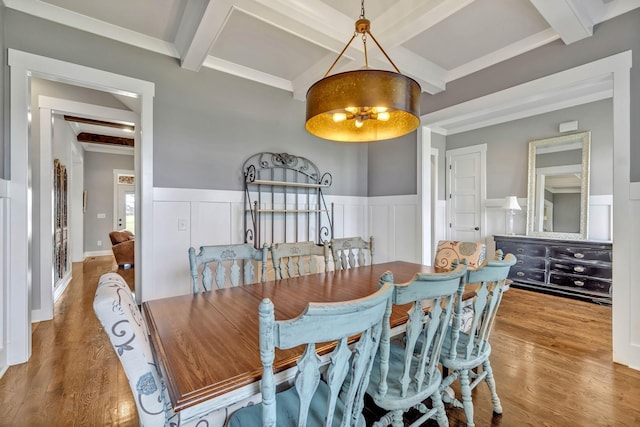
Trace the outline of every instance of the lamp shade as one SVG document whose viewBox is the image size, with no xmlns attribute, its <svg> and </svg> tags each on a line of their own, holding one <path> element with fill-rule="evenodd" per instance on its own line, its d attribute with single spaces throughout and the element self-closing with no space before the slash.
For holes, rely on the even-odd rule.
<svg viewBox="0 0 640 427">
<path fill-rule="evenodd" d="M 503 209 L 512 210 L 521 210 L 521 208 L 518 203 L 517 197 L 515 196 L 507 196 L 504 202 L 502 207 Z"/>
<path fill-rule="evenodd" d="M 420 85 L 414 80 L 401 74 L 390 71 L 366 69 L 340 73 L 323 78 L 310 87 L 307 93 L 306 130 L 316 136 L 330 140 L 344 142 L 367 142 L 395 138 L 413 131 L 420 125 Z M 384 111 L 384 118 L 377 112 Z M 335 120 L 339 116 L 343 120 Z"/>
</svg>

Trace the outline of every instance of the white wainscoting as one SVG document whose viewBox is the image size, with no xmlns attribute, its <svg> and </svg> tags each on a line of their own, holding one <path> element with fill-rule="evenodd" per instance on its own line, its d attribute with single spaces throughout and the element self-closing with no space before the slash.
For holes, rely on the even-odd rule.
<svg viewBox="0 0 640 427">
<path fill-rule="evenodd" d="M 191 293 L 190 275 L 188 265 L 188 248 L 209 244 L 242 243 L 244 238 L 243 209 L 244 192 L 238 191 L 154 188 L 154 209 L 153 288 L 146 293 L 152 299 Z M 420 244 L 418 200 L 416 195 L 377 197 L 354 197 L 325 195 L 326 204 L 334 204 L 334 237 L 347 237 L 351 236 L 374 237 L 375 262 L 398 260 L 420 262 Z M 590 196 L 589 238 L 610 241 L 612 226 L 612 196 Z M 487 199 L 486 204 L 485 242 L 489 254 L 495 250 L 493 235 L 506 233 L 506 216 L 502 207 L 503 199 Z M 446 228 L 445 202 L 438 199 L 434 211 L 434 243 L 446 238 Z M 515 214 L 514 227 L 516 233 L 524 234 L 526 225 L 526 198 L 518 200 L 523 209 Z"/>
<path fill-rule="evenodd" d="M 244 242 L 243 215 L 244 192 L 238 191 L 154 188 L 153 205 L 153 268 L 152 289 L 144 291 L 149 300 L 190 293 L 191 289 L 188 261 L 188 248 L 209 244 L 221 244 L 240 243 Z M 334 217 L 334 237 L 361 236 L 365 238 L 373 235 L 375 248 L 375 262 L 398 260 L 419 262 L 419 219 L 416 195 L 381 197 L 373 198 L 325 195 L 326 204 L 333 203 Z"/>
</svg>

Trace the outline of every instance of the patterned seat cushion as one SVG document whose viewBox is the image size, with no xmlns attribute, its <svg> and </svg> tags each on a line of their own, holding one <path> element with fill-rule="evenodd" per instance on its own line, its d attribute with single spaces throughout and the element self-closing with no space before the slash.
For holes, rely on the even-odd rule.
<svg viewBox="0 0 640 427">
<path fill-rule="evenodd" d="M 434 267 L 437 272 L 441 272 L 450 271 L 453 265 L 454 261 L 459 261 L 466 260 L 468 270 L 475 270 L 483 263 L 486 258 L 486 245 L 483 243 L 443 240 L 438 242 L 435 258 Z"/>
</svg>

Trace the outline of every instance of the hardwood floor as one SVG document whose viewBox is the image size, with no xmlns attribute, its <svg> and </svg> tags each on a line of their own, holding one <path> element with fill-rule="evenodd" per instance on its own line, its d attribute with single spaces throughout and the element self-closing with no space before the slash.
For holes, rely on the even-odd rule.
<svg viewBox="0 0 640 427">
<path fill-rule="evenodd" d="M 493 416 L 487 387 L 481 384 L 474 393 L 476 426 L 640 426 L 640 373 L 611 362 L 611 309 L 583 302 L 511 288 L 505 295 L 492 338 L 493 353 L 491 358 L 504 415 Z M 0 404 L 6 409 L 0 425 L 31 426 L 137 426 L 136 409 L 127 380 L 116 356 L 92 309 L 93 297 L 99 276 L 105 272 L 116 270 L 112 256 L 93 258 L 73 266 L 73 281 L 56 304 L 54 320 L 34 324 L 32 357 L 27 363 L 9 368 L 0 381 Z M 464 412 L 460 409 L 447 408 L 451 427 L 465 426 Z M 133 270 L 120 270 L 129 284 L 133 283 Z M 430 421 L 426 425 L 435 427 L 436 422 Z"/>
</svg>

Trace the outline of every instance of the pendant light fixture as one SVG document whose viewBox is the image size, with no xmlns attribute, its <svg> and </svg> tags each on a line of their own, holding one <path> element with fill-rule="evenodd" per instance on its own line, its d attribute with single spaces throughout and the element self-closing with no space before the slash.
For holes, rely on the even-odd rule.
<svg viewBox="0 0 640 427">
<path fill-rule="evenodd" d="M 361 0 L 361 15 L 355 23 L 355 32 L 322 79 L 313 84 L 307 92 L 306 117 L 306 130 L 319 138 L 342 142 L 369 142 L 399 137 L 415 130 L 420 123 L 419 112 L 421 88 L 415 80 L 401 74 L 397 67 L 370 32 L 370 21 L 365 18 L 364 0 Z M 365 68 L 336 74 L 328 75 L 354 39 L 360 33 L 364 50 Z M 369 69 L 366 43 L 369 36 L 397 72 Z"/>
</svg>

